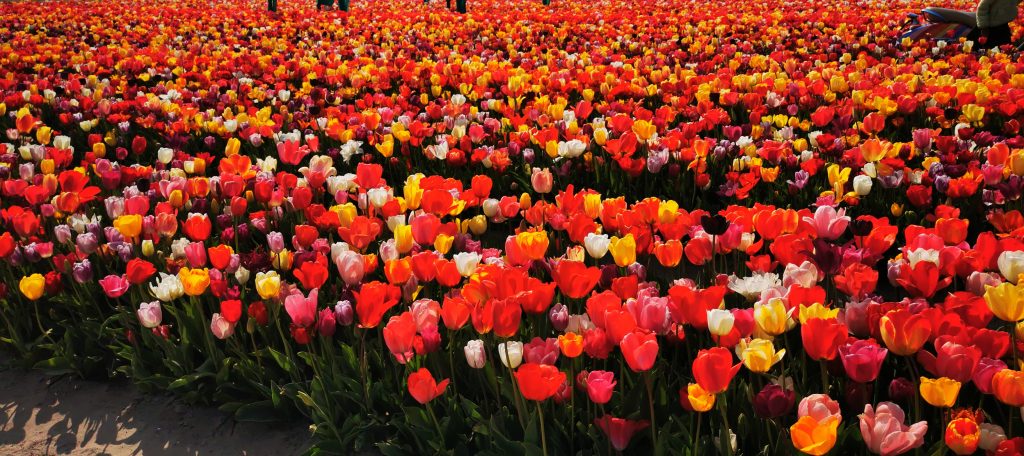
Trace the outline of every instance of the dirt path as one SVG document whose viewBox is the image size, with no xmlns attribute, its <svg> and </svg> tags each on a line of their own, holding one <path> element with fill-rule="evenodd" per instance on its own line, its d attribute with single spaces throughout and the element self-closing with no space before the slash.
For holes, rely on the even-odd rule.
<svg viewBox="0 0 1024 456">
<path fill-rule="evenodd" d="M 189 406 L 167 396 L 143 395 L 127 382 L 94 382 L 66 379 L 49 384 L 48 379 L 39 373 L 14 369 L 0 370 L 0 454 L 26 456 L 66 454 L 83 455 L 299 455 L 309 446 L 308 429 L 300 423 L 280 426 L 235 422 L 216 409 Z"/>
</svg>

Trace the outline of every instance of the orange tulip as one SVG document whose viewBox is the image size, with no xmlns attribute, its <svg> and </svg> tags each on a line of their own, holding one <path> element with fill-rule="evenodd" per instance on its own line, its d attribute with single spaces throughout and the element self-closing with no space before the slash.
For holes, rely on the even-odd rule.
<svg viewBox="0 0 1024 456">
<path fill-rule="evenodd" d="M 666 267 L 674 267 L 678 265 L 681 260 L 683 252 L 683 246 L 681 242 L 673 239 L 666 242 L 656 244 L 654 248 L 654 253 L 660 264 Z"/>
<path fill-rule="evenodd" d="M 840 422 L 839 418 L 834 416 L 827 418 L 822 422 L 819 422 L 811 416 L 802 416 L 795 424 L 790 427 L 792 441 L 795 448 L 806 454 L 818 456 L 828 453 L 835 445 L 837 438 L 837 432 Z"/>
<path fill-rule="evenodd" d="M 582 335 L 575 334 L 574 332 L 570 332 L 558 336 L 558 343 L 563 355 L 569 358 L 574 358 L 582 355 L 584 339 Z"/>
<path fill-rule="evenodd" d="M 1024 372 L 1010 369 L 1005 369 L 995 374 L 992 378 L 992 392 L 998 400 L 1012 407 L 1024 407 Z"/>
<path fill-rule="evenodd" d="M 529 231 L 517 234 L 515 240 L 523 255 L 530 260 L 540 260 L 545 258 L 549 243 L 548 235 L 546 231 Z"/>
</svg>

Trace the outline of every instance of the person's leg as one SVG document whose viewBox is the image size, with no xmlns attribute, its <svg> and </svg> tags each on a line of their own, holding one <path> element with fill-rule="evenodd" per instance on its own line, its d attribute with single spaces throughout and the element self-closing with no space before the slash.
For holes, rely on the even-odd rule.
<svg viewBox="0 0 1024 456">
<path fill-rule="evenodd" d="M 1012 39 L 1012 32 L 1008 23 L 997 26 L 989 28 L 987 47 L 996 47 L 1011 43 Z"/>
</svg>

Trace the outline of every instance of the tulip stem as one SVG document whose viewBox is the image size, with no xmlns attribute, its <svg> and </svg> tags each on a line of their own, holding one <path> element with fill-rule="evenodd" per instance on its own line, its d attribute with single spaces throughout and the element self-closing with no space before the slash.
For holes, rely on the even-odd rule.
<svg viewBox="0 0 1024 456">
<path fill-rule="evenodd" d="M 820 362 L 820 367 L 822 383 L 823 393 L 828 394 L 829 393 L 830 385 L 829 379 L 826 362 L 822 359 Z"/>
<path fill-rule="evenodd" d="M 544 419 L 541 407 L 541 403 L 539 400 L 536 405 L 539 422 L 540 432 L 541 434 L 542 452 L 544 456 L 547 456 L 547 451 L 545 430 Z"/>
<path fill-rule="evenodd" d="M 720 435 L 719 448 L 721 449 L 724 456 L 733 456 L 732 441 L 731 443 L 732 435 L 729 423 L 726 408 L 727 408 L 725 395 L 721 395 L 718 401 L 719 409 L 723 423 L 723 431 Z"/>
<path fill-rule="evenodd" d="M 701 433 L 703 412 L 698 412 L 697 415 L 696 426 L 696 430 L 692 434 L 692 450 L 691 455 L 697 455 L 697 446 L 699 438 L 700 431 Z"/>
<path fill-rule="evenodd" d="M 648 371 L 643 371 L 643 376 L 647 392 L 650 418 L 652 443 L 655 449 L 655 454 L 661 454 L 658 444 L 655 412 L 653 390 L 653 382 Z"/>
<path fill-rule="evenodd" d="M 424 404 L 431 419 L 434 425 L 439 437 L 441 441 L 441 448 L 447 448 L 445 443 L 445 439 L 444 434 L 440 426 L 437 418 L 430 403 Z"/>
</svg>

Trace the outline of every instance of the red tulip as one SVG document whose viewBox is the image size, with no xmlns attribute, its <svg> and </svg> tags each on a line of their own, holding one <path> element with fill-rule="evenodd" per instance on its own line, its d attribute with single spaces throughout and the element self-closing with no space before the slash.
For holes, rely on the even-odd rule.
<svg viewBox="0 0 1024 456">
<path fill-rule="evenodd" d="M 421 404 L 426 404 L 437 397 L 443 394 L 449 382 L 449 379 L 445 379 L 438 383 L 426 368 L 421 368 L 409 375 L 407 383 L 409 392 L 415 400 Z"/>
<path fill-rule="evenodd" d="M 698 384 L 706 391 L 711 394 L 718 394 L 727 390 L 732 379 L 739 371 L 741 363 L 733 364 L 733 355 L 730 350 L 720 347 L 715 347 L 710 349 L 700 350 L 692 365 L 693 374 Z"/>
<path fill-rule="evenodd" d="M 377 281 L 373 281 L 362 285 L 358 292 L 353 292 L 356 302 L 356 312 L 360 323 L 360 327 L 365 328 L 373 328 L 378 325 L 386 312 L 396 304 L 401 296 L 401 290 L 397 287 Z"/>
<path fill-rule="evenodd" d="M 134 258 L 127 263 L 125 277 L 129 283 L 136 285 L 147 282 L 157 271 L 153 264 L 145 260 L 138 258 Z"/>
<path fill-rule="evenodd" d="M 595 267 L 587 267 L 584 263 L 575 261 L 561 260 L 554 270 L 553 275 L 559 290 L 566 296 L 573 299 L 579 299 L 584 297 L 591 292 L 601 278 L 601 272 L 599 268 Z"/>
<path fill-rule="evenodd" d="M 849 334 L 846 326 L 833 319 L 812 318 L 801 327 L 801 332 L 803 343 L 803 347 L 808 356 L 815 360 L 833 360 L 837 355 L 839 346 L 845 342 Z"/>
<path fill-rule="evenodd" d="M 610 440 L 613 447 L 618 451 L 623 451 L 628 445 L 631 439 L 635 433 L 645 429 L 649 426 L 649 422 L 645 420 L 636 421 L 620 418 L 616 418 L 609 415 L 606 415 L 599 418 L 595 419 L 595 423 L 605 434 Z"/>
<path fill-rule="evenodd" d="M 879 321 L 880 334 L 888 349 L 899 356 L 908 356 L 917 352 L 927 342 L 932 331 L 931 322 L 922 313 L 913 313 L 906 308 L 888 311 Z"/>
<path fill-rule="evenodd" d="M 528 400 L 539 401 L 543 401 L 555 395 L 566 381 L 566 374 L 555 367 L 551 365 L 532 363 L 523 363 L 515 373 L 515 375 L 519 388 L 523 396 Z"/>
<path fill-rule="evenodd" d="M 191 240 L 195 242 L 201 242 L 206 240 L 210 235 L 212 228 L 212 224 L 208 216 L 204 214 L 199 214 L 193 213 L 188 215 L 188 217 L 182 224 L 183 233 Z"/>
<path fill-rule="evenodd" d="M 328 270 L 325 264 L 318 261 L 304 261 L 299 268 L 293 271 L 296 278 L 298 278 L 304 288 L 308 290 L 321 287 L 328 280 Z"/>
<path fill-rule="evenodd" d="M 587 374 L 585 383 L 588 396 L 594 403 L 601 404 L 607 403 L 610 399 L 617 383 L 614 379 L 614 373 L 609 371 L 594 370 Z"/>
<path fill-rule="evenodd" d="M 656 334 L 638 330 L 633 332 L 626 334 L 620 343 L 620 348 L 627 363 L 634 372 L 640 372 L 649 370 L 654 364 L 657 359 L 659 348 Z"/>
<path fill-rule="evenodd" d="M 938 377 L 947 377 L 962 383 L 970 381 L 978 367 L 982 354 L 980 349 L 974 346 L 961 344 L 953 341 L 946 337 L 939 337 L 934 344 L 937 356 L 925 350 L 917 352 L 917 359 L 927 371 Z"/>
<path fill-rule="evenodd" d="M 242 311 L 242 302 L 238 300 L 225 300 L 220 302 L 220 313 L 222 317 L 230 323 L 234 324 L 240 320 Z"/>
<path fill-rule="evenodd" d="M 400 364 L 404 364 L 413 358 L 414 347 L 416 339 L 417 327 L 412 315 L 410 312 L 404 312 L 398 316 L 392 316 L 383 329 L 383 337 L 388 348 Z"/>
</svg>

